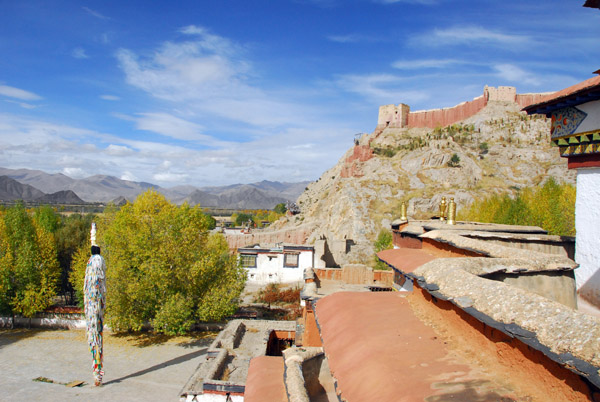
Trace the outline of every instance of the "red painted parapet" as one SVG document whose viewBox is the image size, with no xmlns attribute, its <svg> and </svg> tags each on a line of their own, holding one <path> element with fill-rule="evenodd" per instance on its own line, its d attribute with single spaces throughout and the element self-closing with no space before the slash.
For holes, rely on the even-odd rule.
<svg viewBox="0 0 600 402">
<path fill-rule="evenodd" d="M 530 105 L 541 102 L 543 99 L 549 95 L 549 93 L 532 93 L 528 94 L 517 94 L 516 97 L 516 103 L 523 108 Z"/>
<path fill-rule="evenodd" d="M 485 107 L 487 102 L 486 98 L 483 95 L 471 101 L 462 103 L 456 106 L 450 108 L 438 109 L 423 111 L 410 112 L 408 116 L 407 125 L 409 127 L 426 127 L 433 128 L 437 126 L 443 127 L 465 119 L 477 113 Z"/>
<path fill-rule="evenodd" d="M 380 108 L 377 128 L 382 129 L 386 127 L 407 127 L 411 128 L 422 127 L 434 128 L 438 126 L 443 127 L 450 125 L 468 118 L 474 115 L 483 109 L 489 101 L 494 101 L 515 102 L 522 108 L 541 101 L 548 96 L 548 93 L 517 94 L 515 87 L 500 86 L 496 88 L 486 86 L 482 95 L 470 101 L 448 108 L 409 112 L 410 108 L 407 105 L 401 104 L 397 106 L 391 105 L 380 106 Z"/>
</svg>

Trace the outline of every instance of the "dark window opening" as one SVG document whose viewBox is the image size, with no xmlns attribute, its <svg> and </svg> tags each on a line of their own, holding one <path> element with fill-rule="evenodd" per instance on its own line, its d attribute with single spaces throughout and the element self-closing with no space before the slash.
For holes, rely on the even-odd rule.
<svg viewBox="0 0 600 402">
<path fill-rule="evenodd" d="M 295 253 L 286 253 L 284 256 L 284 267 L 296 268 L 299 264 L 299 254 Z"/>
<path fill-rule="evenodd" d="M 241 257 L 241 261 L 242 267 L 247 268 L 256 268 L 257 264 L 256 263 L 257 255 L 255 254 L 241 254 L 240 259 Z"/>
</svg>

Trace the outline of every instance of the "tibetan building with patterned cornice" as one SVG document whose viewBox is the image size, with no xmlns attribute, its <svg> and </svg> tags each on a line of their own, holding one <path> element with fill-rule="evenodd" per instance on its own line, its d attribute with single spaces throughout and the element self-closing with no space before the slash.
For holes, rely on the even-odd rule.
<svg viewBox="0 0 600 402">
<path fill-rule="evenodd" d="M 575 260 L 580 265 L 576 272 L 577 289 L 580 296 L 596 306 L 600 306 L 600 253 L 598 248 L 600 239 L 600 76 L 596 76 L 546 97 L 542 101 L 523 108 L 529 114 L 543 114 L 552 119 L 551 128 L 551 142 L 558 147 L 560 155 L 568 159 L 568 168 L 577 170 L 577 190 L 575 210 L 576 242 Z"/>
</svg>

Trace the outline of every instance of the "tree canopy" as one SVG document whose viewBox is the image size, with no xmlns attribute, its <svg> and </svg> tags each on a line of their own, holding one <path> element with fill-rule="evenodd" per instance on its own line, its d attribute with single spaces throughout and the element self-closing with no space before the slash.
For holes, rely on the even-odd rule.
<svg viewBox="0 0 600 402">
<path fill-rule="evenodd" d="M 31 218 L 22 203 L 0 212 L 0 312 L 5 313 L 17 314 L 27 317 L 32 317 L 35 313 L 43 310 L 52 304 L 53 298 L 56 294 L 57 282 L 60 274 L 53 234 L 47 229 L 56 228 L 55 223 L 45 210 Z"/>
<path fill-rule="evenodd" d="M 575 236 L 575 204 L 576 190 L 574 186 L 567 184 L 558 184 L 553 178 L 549 178 L 543 185 L 521 190 L 516 197 L 511 197 L 507 194 L 501 195 L 493 195 L 489 197 L 475 202 L 466 210 L 460 212 L 459 219 L 464 220 L 520 225 L 531 225 L 538 226 L 548 231 L 549 234 L 569 236 Z"/>
<path fill-rule="evenodd" d="M 155 191 L 150 190 L 138 197 L 134 203 L 123 206 L 119 212 L 106 215 L 98 225 L 98 241 L 107 265 L 107 322 L 115 330 L 139 330 L 145 322 L 150 322 L 156 331 L 172 334 L 186 332 L 194 321 L 220 320 L 234 312 L 237 306 L 237 299 L 244 287 L 246 275 L 234 256 L 230 254 L 225 238 L 219 234 L 209 234 L 210 219 L 197 207 L 184 206 L 177 207 Z M 72 279 L 73 285 L 77 290 L 82 287 L 89 250 L 82 249 L 75 255 Z"/>
</svg>

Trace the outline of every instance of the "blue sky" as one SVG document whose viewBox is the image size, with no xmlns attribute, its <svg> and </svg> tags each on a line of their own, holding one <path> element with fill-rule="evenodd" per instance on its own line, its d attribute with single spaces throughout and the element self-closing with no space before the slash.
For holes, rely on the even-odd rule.
<svg viewBox="0 0 600 402">
<path fill-rule="evenodd" d="M 271 180 L 288 181 L 315 180 L 351 147 L 354 134 L 374 130 L 380 104 L 407 103 L 414 110 L 449 107 L 480 95 L 485 84 L 516 86 L 519 93 L 556 91 L 591 77 L 600 66 L 600 11 L 582 7 L 583 1 L 549 0 L 545 1 L 373 0 L 107 1 L 0 1 L 0 167 L 37 169 L 78 178 L 103 173 L 131 180 L 146 181 L 168 187 L 185 184 L 204 186 Z"/>
</svg>

